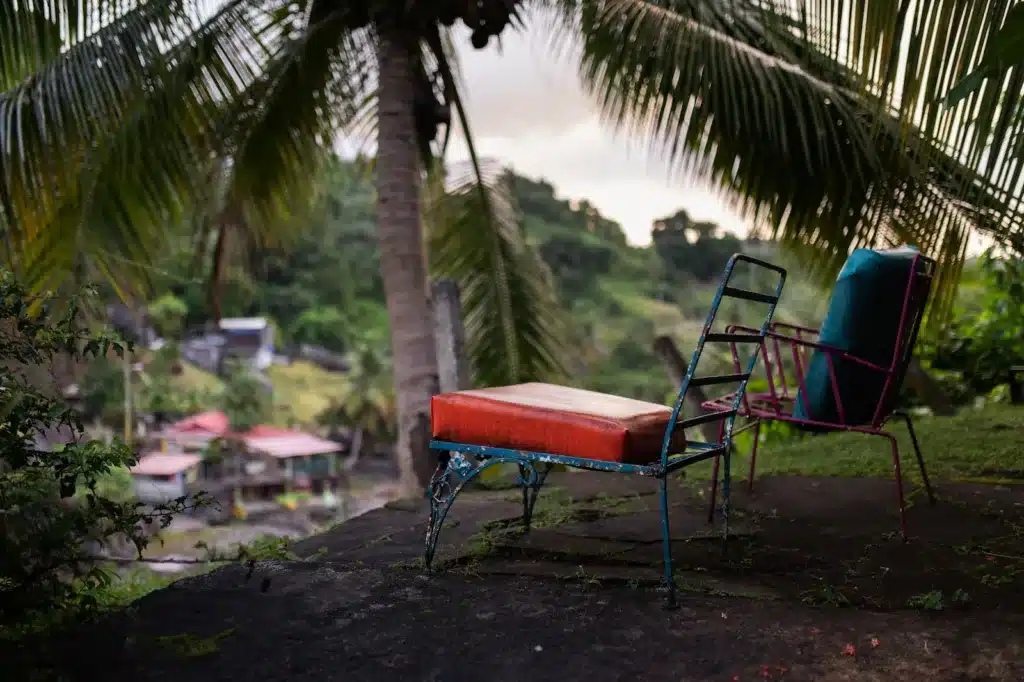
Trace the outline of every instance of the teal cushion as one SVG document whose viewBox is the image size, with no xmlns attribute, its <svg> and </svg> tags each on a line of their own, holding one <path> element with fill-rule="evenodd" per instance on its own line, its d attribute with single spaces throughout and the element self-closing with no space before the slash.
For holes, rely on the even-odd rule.
<svg viewBox="0 0 1024 682">
<path fill-rule="evenodd" d="M 918 251 L 908 246 L 897 249 L 882 251 L 858 249 L 851 254 L 838 277 L 820 333 L 819 342 L 888 369 L 894 355 L 908 281 Z M 847 425 L 863 425 L 871 422 L 885 386 L 885 376 L 850 360 L 845 360 L 833 355 L 834 374 Z M 840 416 L 825 354 L 815 350 L 806 368 L 804 388 L 798 392 L 793 414 L 796 418 L 838 424 Z"/>
</svg>

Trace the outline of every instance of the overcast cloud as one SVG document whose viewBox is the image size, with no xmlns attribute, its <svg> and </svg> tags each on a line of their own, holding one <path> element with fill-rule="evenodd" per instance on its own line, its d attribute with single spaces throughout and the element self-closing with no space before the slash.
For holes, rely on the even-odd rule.
<svg viewBox="0 0 1024 682">
<path fill-rule="evenodd" d="M 606 216 L 619 222 L 632 244 L 649 244 L 652 221 L 685 208 L 694 219 L 714 221 L 727 231 L 741 236 L 747 234 L 751 225 L 732 210 L 700 180 L 670 173 L 669 165 L 639 141 L 626 139 L 600 123 L 597 108 L 581 90 L 571 58 L 556 59 L 547 42 L 548 35 L 537 21 L 525 33 L 506 32 L 500 54 L 494 42 L 483 52 L 469 46 L 468 31 L 457 35 L 472 130 L 479 154 L 512 168 L 522 175 L 551 182 L 562 199 L 587 199 Z M 455 163 L 468 158 L 461 137 L 453 139 L 447 159 Z M 989 241 L 973 237 L 970 251 L 979 252 Z"/>
<path fill-rule="evenodd" d="M 669 166 L 648 152 L 644 145 L 617 135 L 599 122 L 597 110 L 581 89 L 571 58 L 556 59 L 547 44 L 547 33 L 536 27 L 524 33 L 506 33 L 501 54 L 493 45 L 484 51 L 472 50 L 465 35 L 458 38 L 473 133 L 481 155 L 494 158 L 525 176 L 549 180 L 562 198 L 589 200 L 604 214 L 620 223 L 631 243 L 649 243 L 651 223 L 684 207 L 696 219 L 714 220 L 726 229 L 744 235 L 749 227 L 704 186 L 686 178 L 669 178 Z M 448 157 L 455 161 L 467 158 L 462 140 L 454 140 Z"/>
</svg>

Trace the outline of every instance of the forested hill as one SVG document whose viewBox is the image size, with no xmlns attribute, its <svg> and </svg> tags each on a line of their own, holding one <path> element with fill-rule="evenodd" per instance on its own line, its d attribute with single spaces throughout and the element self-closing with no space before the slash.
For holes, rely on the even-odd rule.
<svg viewBox="0 0 1024 682">
<path fill-rule="evenodd" d="M 651 247 L 629 246 L 619 225 L 605 217 L 583 199 L 575 203 L 557 197 L 556 189 L 548 183 L 511 175 L 511 184 L 527 234 L 553 272 L 573 337 L 573 383 L 598 390 L 661 401 L 671 388 L 651 349 L 657 334 L 671 334 L 688 353 L 711 302 L 715 284 L 729 256 L 736 251 L 755 252 L 764 258 L 777 259 L 773 245 L 719 233 L 715 224 L 692 222 L 683 210 L 654 224 Z M 342 352 L 357 344 L 387 348 L 387 321 L 374 232 L 374 195 L 371 175 L 356 165 L 339 161 L 331 168 L 325 201 L 317 217 L 285 247 L 248 261 L 240 248 L 228 275 L 221 302 L 223 316 L 268 315 L 278 327 L 280 346 L 308 342 Z M 193 261 L 189 242 L 184 236 L 158 287 L 182 300 L 188 308 L 186 323 L 193 326 L 204 322 L 209 305 L 201 277 L 189 269 Z M 779 318 L 794 321 L 813 321 L 820 312 L 821 296 L 796 277 L 790 280 Z"/>
</svg>

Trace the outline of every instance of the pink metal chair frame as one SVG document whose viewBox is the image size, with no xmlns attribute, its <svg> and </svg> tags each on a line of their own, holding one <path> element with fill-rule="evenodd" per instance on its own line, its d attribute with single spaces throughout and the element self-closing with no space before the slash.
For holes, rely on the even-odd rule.
<svg viewBox="0 0 1024 682">
<path fill-rule="evenodd" d="M 893 410 L 913 350 L 933 278 L 934 261 L 917 254 L 912 265 L 906 288 L 893 356 L 888 368 L 878 365 L 840 349 L 824 345 L 817 341 L 819 330 L 785 323 L 774 323 L 761 343 L 768 386 L 768 392 L 747 392 L 742 398 L 737 416 L 747 417 L 748 422 L 741 430 L 752 428 L 754 437 L 747 483 L 752 492 L 761 421 L 774 421 L 816 427 L 825 431 L 852 431 L 886 438 L 890 443 L 897 488 L 901 539 L 906 540 L 905 500 L 898 443 L 894 435 L 884 429 L 890 419 L 896 417 L 905 420 L 930 504 L 934 504 L 935 500 L 910 414 Z M 854 363 L 866 371 L 883 374 L 886 379 L 869 424 L 849 424 L 843 405 L 835 370 L 837 358 Z M 805 369 L 814 350 L 824 353 L 831 381 L 832 392 L 839 418 L 835 423 L 801 419 L 793 416 L 797 394 L 806 402 Z M 735 395 L 731 394 L 702 403 L 703 409 L 715 412 L 731 409 Z M 708 522 L 713 520 L 717 499 L 719 458 L 715 456 Z M 783 362 L 785 351 L 792 355 L 799 393 L 792 390 Z M 727 333 L 758 332 L 739 325 L 727 328 Z M 740 360 L 736 345 L 731 345 L 731 355 L 738 372 Z"/>
</svg>

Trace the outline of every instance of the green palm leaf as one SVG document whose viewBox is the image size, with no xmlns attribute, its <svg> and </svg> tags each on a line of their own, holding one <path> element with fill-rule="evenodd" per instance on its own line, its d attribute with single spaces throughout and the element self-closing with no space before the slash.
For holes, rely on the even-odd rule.
<svg viewBox="0 0 1024 682">
<path fill-rule="evenodd" d="M 39 288 L 73 269 L 74 261 L 87 255 L 115 282 L 131 281 L 123 274 L 124 262 L 151 263 L 161 248 L 161 225 L 180 218 L 208 163 L 217 102 L 237 94 L 239 69 L 228 61 L 248 62 L 258 56 L 259 35 L 253 29 L 250 5 L 240 0 L 228 4 L 202 24 L 194 27 L 192 18 L 181 15 L 181 3 L 168 0 L 139 6 L 85 37 L 31 79 L 0 96 L 0 125 L 5 143 L 0 159 L 4 182 L 0 202 L 16 262 L 24 278 Z M 241 43 L 247 47 L 233 52 L 228 48 Z"/>
<path fill-rule="evenodd" d="M 928 28 L 899 24 L 899 2 L 779 2 L 740 1 L 726 5 L 708 0 L 605 0 L 589 2 L 561 1 L 557 36 L 562 42 L 580 36 L 581 78 L 611 125 L 648 140 L 680 170 L 712 183 L 738 212 L 754 220 L 757 227 L 794 246 L 823 277 L 833 276 L 852 247 L 912 242 L 941 260 L 939 309 L 947 309 L 972 228 L 982 230 L 1007 245 L 1014 243 L 1022 218 L 977 158 L 959 153 L 953 137 L 941 137 L 955 116 L 937 114 L 939 94 L 989 26 L 979 19 L 960 41 L 951 61 L 941 61 L 953 39 L 951 2 L 921 3 Z M 894 73 L 915 73 L 921 81 L 905 78 L 903 90 L 894 94 Z"/>
<path fill-rule="evenodd" d="M 477 167 L 467 164 L 451 170 L 442 189 L 440 177 L 435 177 L 426 196 L 425 207 L 431 271 L 438 278 L 453 278 L 460 286 L 464 320 L 476 382 L 483 385 L 500 385 L 532 380 L 556 379 L 565 372 L 562 356 L 564 329 L 548 270 L 532 248 L 527 245 L 504 173 L 496 167 Z"/>
</svg>

